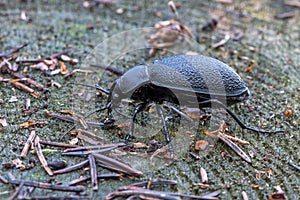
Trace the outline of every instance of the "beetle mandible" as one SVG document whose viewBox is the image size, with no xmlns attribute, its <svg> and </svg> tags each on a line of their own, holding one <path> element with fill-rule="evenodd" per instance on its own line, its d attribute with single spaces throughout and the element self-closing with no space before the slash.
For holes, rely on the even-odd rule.
<svg viewBox="0 0 300 200">
<path fill-rule="evenodd" d="M 114 82 L 109 91 L 96 84 L 97 89 L 109 95 L 106 105 L 102 108 L 99 108 L 92 113 L 108 109 L 109 116 L 116 106 L 120 103 L 122 99 L 127 98 L 141 102 L 135 107 L 130 125 L 130 129 L 125 139 L 126 144 L 134 131 L 134 122 L 138 113 L 142 111 L 151 103 L 155 103 L 162 121 L 166 142 L 169 146 L 170 152 L 172 152 L 171 140 L 169 135 L 161 105 L 164 102 L 169 102 L 180 105 L 178 96 L 188 105 L 181 105 L 179 106 L 189 106 L 189 98 L 195 96 L 197 102 L 191 102 L 199 108 L 210 107 L 212 104 L 217 105 L 225 109 L 239 125 L 242 129 L 246 129 L 260 133 L 271 133 L 284 132 L 280 130 L 269 131 L 265 130 L 261 130 L 247 126 L 241 119 L 226 107 L 250 98 L 250 93 L 248 87 L 238 74 L 226 64 L 216 59 L 200 55 L 174 55 L 154 62 L 151 66 L 143 65 L 139 65 L 132 68 L 126 72 Z"/>
</svg>

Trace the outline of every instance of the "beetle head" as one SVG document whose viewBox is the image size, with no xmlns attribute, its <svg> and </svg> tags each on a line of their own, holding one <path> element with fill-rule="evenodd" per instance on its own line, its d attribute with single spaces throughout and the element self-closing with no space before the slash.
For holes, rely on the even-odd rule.
<svg viewBox="0 0 300 200">
<path fill-rule="evenodd" d="M 116 80 L 110 89 L 111 93 L 108 100 L 112 103 L 112 108 L 118 107 L 117 106 L 121 101 L 123 99 L 131 98 L 131 97 L 135 91 L 135 90 L 148 83 L 149 83 L 149 77 L 148 70 L 146 65 L 139 65 L 132 68 L 125 73 L 118 79 Z"/>
<path fill-rule="evenodd" d="M 229 106 L 234 104 L 240 102 L 244 101 L 250 98 L 251 96 L 251 94 L 248 88 L 248 86 L 245 90 L 238 95 L 231 96 L 227 96 L 227 105 Z"/>
</svg>

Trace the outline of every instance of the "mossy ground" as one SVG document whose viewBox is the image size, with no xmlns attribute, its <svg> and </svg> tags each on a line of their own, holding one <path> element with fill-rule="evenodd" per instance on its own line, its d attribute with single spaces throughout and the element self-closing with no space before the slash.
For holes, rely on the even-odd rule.
<svg viewBox="0 0 300 200">
<path fill-rule="evenodd" d="M 178 181 L 178 186 L 170 189 L 176 192 L 199 194 L 221 189 L 220 199 L 241 199 L 241 192 L 245 191 L 250 199 L 266 199 L 275 191 L 274 187 L 279 185 L 290 199 L 299 199 L 300 189 L 300 173 L 287 164 L 289 159 L 300 165 L 299 103 L 300 97 L 300 63 L 299 8 L 285 5 L 280 1 L 235 1 L 231 4 L 224 4 L 213 1 L 178 1 L 181 5 L 178 10 L 181 22 L 192 30 L 194 37 L 199 43 L 200 53 L 218 58 L 234 68 L 247 83 L 252 93 L 252 98 L 231 108 L 249 124 L 267 129 L 283 129 L 286 133 L 270 135 L 253 133 L 249 131 L 242 131 L 233 121 L 230 129 L 240 138 L 249 141 L 250 145 L 244 147 L 245 152 L 254 151 L 251 165 L 245 162 L 222 142 L 217 142 L 211 152 L 197 161 L 190 157 L 187 152 L 175 163 L 167 167 L 148 174 L 142 179 L 153 178 L 164 178 Z M 50 55 L 69 47 L 74 49 L 69 55 L 82 61 L 102 41 L 121 32 L 143 27 L 151 27 L 158 21 L 173 18 L 166 1 L 116 1 L 114 6 L 99 5 L 85 8 L 82 1 L 1 1 L 0 6 L 0 50 L 3 52 L 22 43 L 30 43 L 17 54 L 22 57 L 32 58 Z M 55 112 L 65 109 L 72 109 L 77 105 L 69 101 L 74 87 L 65 84 L 76 79 L 66 79 L 58 75 L 50 78 L 62 84 L 63 88 L 50 87 L 50 92 L 42 94 L 41 98 L 36 99 L 24 92 L 14 88 L 8 83 L 0 83 L 0 98 L 5 102 L 0 104 L 0 118 L 6 118 L 8 125 L 5 130 L 0 132 L 1 163 L 10 162 L 20 154 L 19 142 L 26 139 L 31 130 L 18 128 L 20 124 L 28 120 L 47 121 L 49 125 L 35 128 L 40 138 L 47 140 L 58 141 L 61 133 L 71 125 L 46 117 L 42 108 L 29 118 L 21 116 L 21 110 L 26 98 L 31 98 L 31 107 L 40 107 L 45 103 L 49 104 L 47 110 Z M 41 181 L 46 181 L 50 179 L 39 165 L 28 171 L 1 169 L 2 173 L 12 172 L 17 178 Z M 109 180 L 101 182 L 99 192 L 87 191 L 92 197 L 101 196 L 115 190 L 120 186 L 140 181 L 140 179 L 125 179 L 121 180 Z M 146 51 L 136 53 L 144 56 L 134 56 L 134 52 L 115 61 L 118 67 L 127 69 L 135 65 L 149 60 L 145 59 Z M 244 36 L 240 42 L 231 40 L 221 47 L 214 50 L 211 46 L 221 40 L 226 33 L 233 37 L 242 32 Z M 194 184 L 200 182 L 200 166 L 207 170 L 210 188 L 201 190 Z M 28 73 L 30 77 L 45 85 L 48 78 L 40 72 L 30 69 Z M 219 23 L 214 31 L 202 32 L 201 27 L 213 18 L 218 19 Z M 79 171 L 66 175 L 56 176 L 54 180 L 66 183 L 79 177 Z M 3 199 L 13 193 L 13 187 L 1 184 L 1 193 Z M 276 19 L 274 15 L 294 10 L 296 16 L 286 19 Z M 31 22 L 21 21 L 20 16 L 23 10 L 29 18 L 33 18 Z M 250 60 L 255 60 L 255 67 L 249 72 L 245 72 Z M 82 160 L 81 158 L 64 158 L 71 165 Z M 36 194 L 53 195 L 52 192 L 38 190 Z M 48 159 L 58 159 L 62 157 L 58 154 L 51 154 Z M 9 103 L 10 96 L 17 96 L 18 102 Z M 109 85 L 116 76 L 101 82 Z M 293 114 L 288 117 L 283 114 L 290 109 Z M 69 69 L 81 67 L 80 63 L 76 66 L 67 65 Z M 121 15 L 115 11 L 119 8 L 125 9 Z M 34 155 L 30 155 L 25 162 L 31 157 L 37 159 Z M 3 77 L 11 77 L 6 74 L 0 74 Z M 118 41 L 111 45 L 117 47 Z M 21 64 L 20 73 L 24 70 Z M 68 142 L 71 136 L 63 141 Z"/>
</svg>

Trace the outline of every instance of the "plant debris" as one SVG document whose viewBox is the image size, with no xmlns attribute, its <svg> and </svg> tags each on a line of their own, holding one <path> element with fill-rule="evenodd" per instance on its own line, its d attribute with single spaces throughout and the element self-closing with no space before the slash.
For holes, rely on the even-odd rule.
<svg viewBox="0 0 300 200">
<path fill-rule="evenodd" d="M 157 31 L 149 36 L 148 42 L 150 43 L 151 47 L 150 51 L 149 52 L 149 57 L 153 57 L 156 53 L 158 49 L 163 49 L 175 45 L 176 41 L 178 41 L 182 40 L 187 36 L 192 37 L 192 33 L 191 30 L 178 21 L 177 22 L 178 15 L 176 7 L 173 1 L 169 1 L 168 5 L 171 10 L 174 14 L 173 19 L 162 21 L 157 22 L 154 26 L 156 30 Z"/>
<path fill-rule="evenodd" d="M 170 200 L 191 199 L 199 199 L 203 200 L 207 199 L 212 200 L 216 200 L 220 198 L 217 197 L 220 193 L 221 192 L 217 192 L 213 193 L 214 197 L 209 194 L 201 196 L 192 195 L 176 193 L 169 192 L 165 191 L 161 191 L 146 189 L 141 187 L 133 186 L 121 186 L 123 187 L 119 187 L 118 191 L 113 192 L 107 195 L 106 195 L 104 199 L 107 200 L 113 199 L 119 197 L 125 197 L 129 198 L 131 197 L 138 196 L 142 198 L 151 199 L 166 199 Z"/>
</svg>

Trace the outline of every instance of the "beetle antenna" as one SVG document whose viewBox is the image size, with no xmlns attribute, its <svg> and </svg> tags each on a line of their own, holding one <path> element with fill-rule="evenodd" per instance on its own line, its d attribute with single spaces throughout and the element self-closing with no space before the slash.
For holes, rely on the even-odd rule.
<svg viewBox="0 0 300 200">
<path fill-rule="evenodd" d="M 108 95 L 112 92 L 108 90 L 103 88 L 97 84 L 96 83 L 95 88 Z"/>
<path fill-rule="evenodd" d="M 109 90 L 103 88 L 97 84 L 96 85 L 92 85 L 79 83 L 69 82 L 71 83 L 67 83 L 67 85 L 72 84 L 74 84 L 88 87 L 97 89 L 104 93 L 108 95 L 111 93 Z"/>
<path fill-rule="evenodd" d="M 94 85 L 85 84 L 72 82 L 70 82 L 65 85 L 71 85 L 71 84 L 84 86 L 92 88 L 96 88 L 95 87 Z"/>
</svg>

